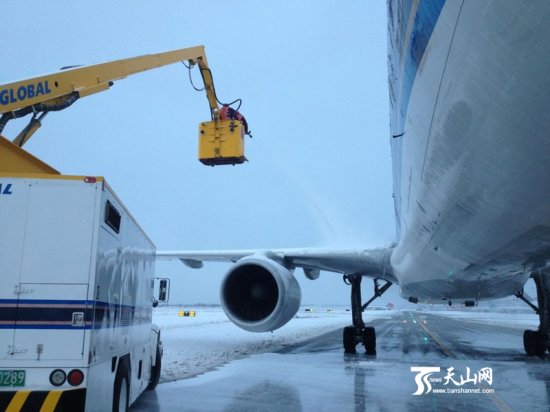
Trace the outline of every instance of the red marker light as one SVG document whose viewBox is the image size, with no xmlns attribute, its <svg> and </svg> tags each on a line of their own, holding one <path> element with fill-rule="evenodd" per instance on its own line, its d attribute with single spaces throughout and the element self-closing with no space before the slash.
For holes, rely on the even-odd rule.
<svg viewBox="0 0 550 412">
<path fill-rule="evenodd" d="M 88 176 L 84 177 L 84 182 L 89 183 L 96 183 L 97 179 L 96 177 L 91 176 Z"/>
<path fill-rule="evenodd" d="M 82 371 L 77 369 L 73 369 L 75 370 L 70 371 L 67 377 L 67 381 L 70 385 L 74 386 L 78 386 L 82 383 L 84 379 L 84 375 Z"/>
</svg>

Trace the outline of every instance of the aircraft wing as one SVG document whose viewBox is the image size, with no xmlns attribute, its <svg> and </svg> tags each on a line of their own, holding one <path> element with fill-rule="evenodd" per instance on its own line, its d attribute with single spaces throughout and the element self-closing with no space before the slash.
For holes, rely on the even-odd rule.
<svg viewBox="0 0 550 412">
<path fill-rule="evenodd" d="M 192 268 L 201 268 L 204 261 L 225 262 L 236 262 L 245 257 L 255 255 L 262 255 L 281 264 L 290 269 L 301 268 L 309 279 L 316 279 L 319 275 L 320 270 L 345 274 L 360 274 L 366 276 L 388 280 L 397 284 L 390 262 L 390 258 L 394 245 L 393 243 L 373 248 L 365 249 L 352 249 L 344 250 L 319 248 L 309 249 L 291 249 L 257 250 L 252 249 L 246 250 L 214 250 L 180 251 L 157 251 L 156 255 L 157 259 L 167 260 L 178 259 L 186 265 Z"/>
</svg>

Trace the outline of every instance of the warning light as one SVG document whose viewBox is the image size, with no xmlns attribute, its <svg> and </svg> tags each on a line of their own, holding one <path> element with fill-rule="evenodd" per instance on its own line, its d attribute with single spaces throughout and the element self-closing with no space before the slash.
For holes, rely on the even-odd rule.
<svg viewBox="0 0 550 412">
<path fill-rule="evenodd" d="M 75 369 L 71 371 L 70 371 L 67 377 L 67 380 L 69 384 L 73 386 L 77 386 L 79 385 L 83 382 L 84 378 L 84 374 L 81 370 Z"/>
</svg>

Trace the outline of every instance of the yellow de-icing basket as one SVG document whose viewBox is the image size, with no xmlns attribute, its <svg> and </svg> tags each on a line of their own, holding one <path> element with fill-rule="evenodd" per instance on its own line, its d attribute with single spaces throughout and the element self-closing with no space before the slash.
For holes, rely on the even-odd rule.
<svg viewBox="0 0 550 412">
<path fill-rule="evenodd" d="M 199 128 L 199 160 L 204 164 L 209 166 L 235 164 L 241 164 L 248 160 L 244 155 L 244 128 L 241 122 L 236 120 L 220 120 L 200 123 Z"/>
</svg>

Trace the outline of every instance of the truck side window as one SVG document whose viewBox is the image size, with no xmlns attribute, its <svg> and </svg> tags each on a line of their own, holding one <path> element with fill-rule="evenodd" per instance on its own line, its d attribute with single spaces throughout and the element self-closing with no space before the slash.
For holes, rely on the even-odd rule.
<svg viewBox="0 0 550 412">
<path fill-rule="evenodd" d="M 115 207 L 107 200 L 106 204 L 105 219 L 105 223 L 117 233 L 119 233 L 120 229 L 121 219 L 121 215 Z"/>
</svg>

